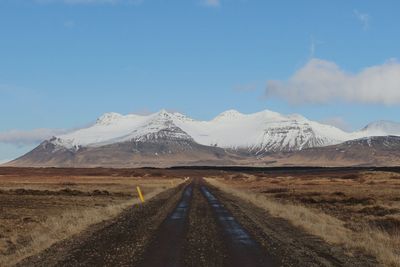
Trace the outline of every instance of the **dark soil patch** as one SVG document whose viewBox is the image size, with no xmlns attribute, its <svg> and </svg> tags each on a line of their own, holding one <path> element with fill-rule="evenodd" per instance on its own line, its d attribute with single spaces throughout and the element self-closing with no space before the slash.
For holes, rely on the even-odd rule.
<svg viewBox="0 0 400 267">
<path fill-rule="evenodd" d="M 371 205 L 375 204 L 376 200 L 372 198 L 366 197 L 350 197 L 346 198 L 345 195 L 340 192 L 335 192 L 334 197 L 324 196 L 318 192 L 311 192 L 296 194 L 290 193 L 286 193 L 278 193 L 273 196 L 278 199 L 287 200 L 304 204 L 316 204 L 347 205 L 359 205 L 357 204 L 366 205 Z"/>
<path fill-rule="evenodd" d="M 396 234 L 400 233 L 400 220 L 395 218 L 382 218 L 384 219 L 379 219 L 373 220 L 370 224 L 375 227 L 377 227 L 391 234 Z"/>
<path fill-rule="evenodd" d="M 289 189 L 285 188 L 271 188 L 273 189 L 269 189 L 261 191 L 261 193 L 269 194 L 284 193 L 289 191 Z"/>
<path fill-rule="evenodd" d="M 348 175 L 344 175 L 338 178 L 344 179 L 348 179 L 353 180 L 359 178 L 359 175 L 357 174 L 346 174 Z"/>
<path fill-rule="evenodd" d="M 337 192 L 333 192 L 332 195 L 341 197 L 345 197 L 346 195 L 344 192 L 338 191 Z"/>
<path fill-rule="evenodd" d="M 303 197 L 299 199 L 300 202 L 306 204 L 321 204 L 342 205 L 359 205 L 357 204 L 366 205 L 370 205 L 375 203 L 375 200 L 371 198 L 355 198 L 353 197 L 341 199 L 335 198 L 321 198 L 307 197 Z"/>
<path fill-rule="evenodd" d="M 388 215 L 394 214 L 399 212 L 399 210 L 395 209 L 391 209 L 380 206 L 374 206 L 370 207 L 366 207 L 358 211 L 361 213 L 368 215 L 372 215 L 382 217 Z"/>
<path fill-rule="evenodd" d="M 44 196 L 114 196 L 118 197 L 131 196 L 133 195 L 129 193 L 115 192 L 110 192 L 106 190 L 102 190 L 84 191 L 68 188 L 63 189 L 59 190 L 43 190 L 31 189 L 17 188 L 19 189 L 0 190 L 0 194 L 11 195 L 21 195 Z"/>
</svg>

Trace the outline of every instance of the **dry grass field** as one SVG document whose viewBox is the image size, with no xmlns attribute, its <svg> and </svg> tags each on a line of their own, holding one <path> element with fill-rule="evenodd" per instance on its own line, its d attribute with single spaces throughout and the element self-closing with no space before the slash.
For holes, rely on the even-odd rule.
<svg viewBox="0 0 400 267">
<path fill-rule="evenodd" d="M 37 253 L 58 241 L 69 237 L 80 232 L 89 226 L 114 217 L 131 205 L 139 205 L 136 186 L 140 186 L 146 200 L 164 190 L 177 185 L 181 182 L 183 178 L 167 177 L 158 172 L 152 171 L 127 173 L 123 171 L 101 170 L 92 170 L 87 173 L 83 171 L 59 170 L 33 170 L 22 169 L 17 171 L 10 169 L 0 169 L 0 266 L 8 266 L 27 256 Z"/>
<path fill-rule="evenodd" d="M 400 174 L 390 172 L 344 171 L 342 172 L 301 173 L 279 172 L 257 173 L 227 173 L 213 177 L 207 181 L 223 190 L 240 197 L 266 210 L 273 215 L 287 219 L 294 225 L 322 238 L 331 243 L 339 244 L 347 248 L 349 252 L 361 251 L 375 257 L 383 264 L 389 266 L 399 266 L 400 262 Z"/>
<path fill-rule="evenodd" d="M 231 195 L 236 196 L 232 203 L 239 206 L 249 202 L 258 209 L 273 216 L 286 219 L 297 231 L 301 228 L 310 234 L 321 238 L 334 247 L 342 247 L 350 255 L 360 255 L 377 259 L 383 266 L 400 266 L 400 173 L 390 172 L 347 169 L 326 170 L 291 169 L 239 170 L 210 168 L 186 169 L 66 169 L 0 168 L 0 266 L 9 266 L 30 255 L 35 255 L 61 240 L 79 236 L 89 229 L 96 229 L 96 225 L 103 226 L 129 206 L 140 206 L 135 186 L 141 187 L 147 200 L 159 193 L 182 183 L 186 177 L 197 178 L 205 177 L 208 183 Z M 203 227 L 200 223 L 196 229 Z"/>
</svg>

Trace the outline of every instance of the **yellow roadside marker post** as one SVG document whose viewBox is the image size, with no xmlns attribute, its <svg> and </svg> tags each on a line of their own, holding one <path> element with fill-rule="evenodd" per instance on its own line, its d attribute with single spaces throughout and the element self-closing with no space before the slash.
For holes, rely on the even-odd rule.
<svg viewBox="0 0 400 267">
<path fill-rule="evenodd" d="M 139 198 L 143 204 L 145 201 L 143 195 L 139 186 L 135 187 L 137 188 L 137 193 L 138 191 Z"/>
</svg>

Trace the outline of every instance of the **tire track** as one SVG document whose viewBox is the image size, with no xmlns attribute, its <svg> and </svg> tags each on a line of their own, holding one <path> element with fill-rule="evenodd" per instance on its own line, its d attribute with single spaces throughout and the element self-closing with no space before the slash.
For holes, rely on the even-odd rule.
<svg viewBox="0 0 400 267">
<path fill-rule="evenodd" d="M 173 211 L 160 226 L 156 234 L 155 238 L 145 252 L 142 262 L 140 262 L 139 266 L 148 267 L 150 266 L 155 267 L 165 267 L 174 266 L 176 267 L 183 266 L 183 248 L 188 226 L 188 215 L 193 193 L 193 184 L 189 184 L 184 191 L 181 200 Z"/>
<path fill-rule="evenodd" d="M 222 234 L 216 221 L 211 207 L 201 192 L 199 183 L 195 180 L 192 203 L 189 211 L 188 230 L 184 247 L 184 267 L 217 267 L 224 266 L 224 262 L 226 262 L 227 254 L 227 250 L 223 240 Z"/>
<path fill-rule="evenodd" d="M 238 222 L 233 216 L 218 200 L 208 189 L 205 185 L 201 185 L 201 190 L 211 206 L 218 222 L 222 230 L 226 245 L 228 249 L 228 253 L 227 262 L 223 265 L 233 267 L 237 266 L 244 267 L 242 266 L 254 267 L 269 266 L 273 267 L 278 266 L 274 258 L 265 251 Z"/>
</svg>

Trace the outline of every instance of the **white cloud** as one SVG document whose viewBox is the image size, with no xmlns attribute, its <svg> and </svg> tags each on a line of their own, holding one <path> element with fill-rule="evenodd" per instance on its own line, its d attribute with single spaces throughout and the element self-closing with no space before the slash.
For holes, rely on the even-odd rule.
<svg viewBox="0 0 400 267">
<path fill-rule="evenodd" d="M 62 134 L 68 131 L 61 129 L 53 129 L 41 128 L 39 129 L 35 129 L 27 131 L 17 130 L 12 130 L 5 132 L 0 132 L 0 143 L 3 143 L 19 145 L 25 145 L 36 144 L 41 142 L 56 135 Z"/>
<path fill-rule="evenodd" d="M 320 121 L 321 123 L 330 125 L 336 127 L 345 131 L 350 131 L 351 129 L 350 125 L 341 117 L 340 117 L 336 116 L 338 117 L 333 117 L 327 118 L 325 119 Z"/>
<path fill-rule="evenodd" d="M 400 64 L 395 60 L 391 60 L 383 64 L 366 68 L 360 72 L 355 74 L 348 73 L 340 69 L 335 63 L 319 59 L 311 59 L 307 64 L 300 69 L 287 81 L 281 81 L 271 80 L 267 82 L 266 97 L 274 96 L 283 98 L 290 102 L 295 104 L 310 103 L 326 103 L 330 101 L 337 100 L 358 103 L 368 103 L 390 105 L 396 105 L 400 104 Z"/>
<path fill-rule="evenodd" d="M 359 20 L 362 25 L 364 30 L 368 30 L 369 26 L 370 18 L 369 14 L 360 12 L 358 10 L 354 10 L 354 16 Z"/>
<path fill-rule="evenodd" d="M 206 6 L 213 7 L 219 7 L 221 5 L 220 0 L 203 0 L 203 4 Z"/>
</svg>

